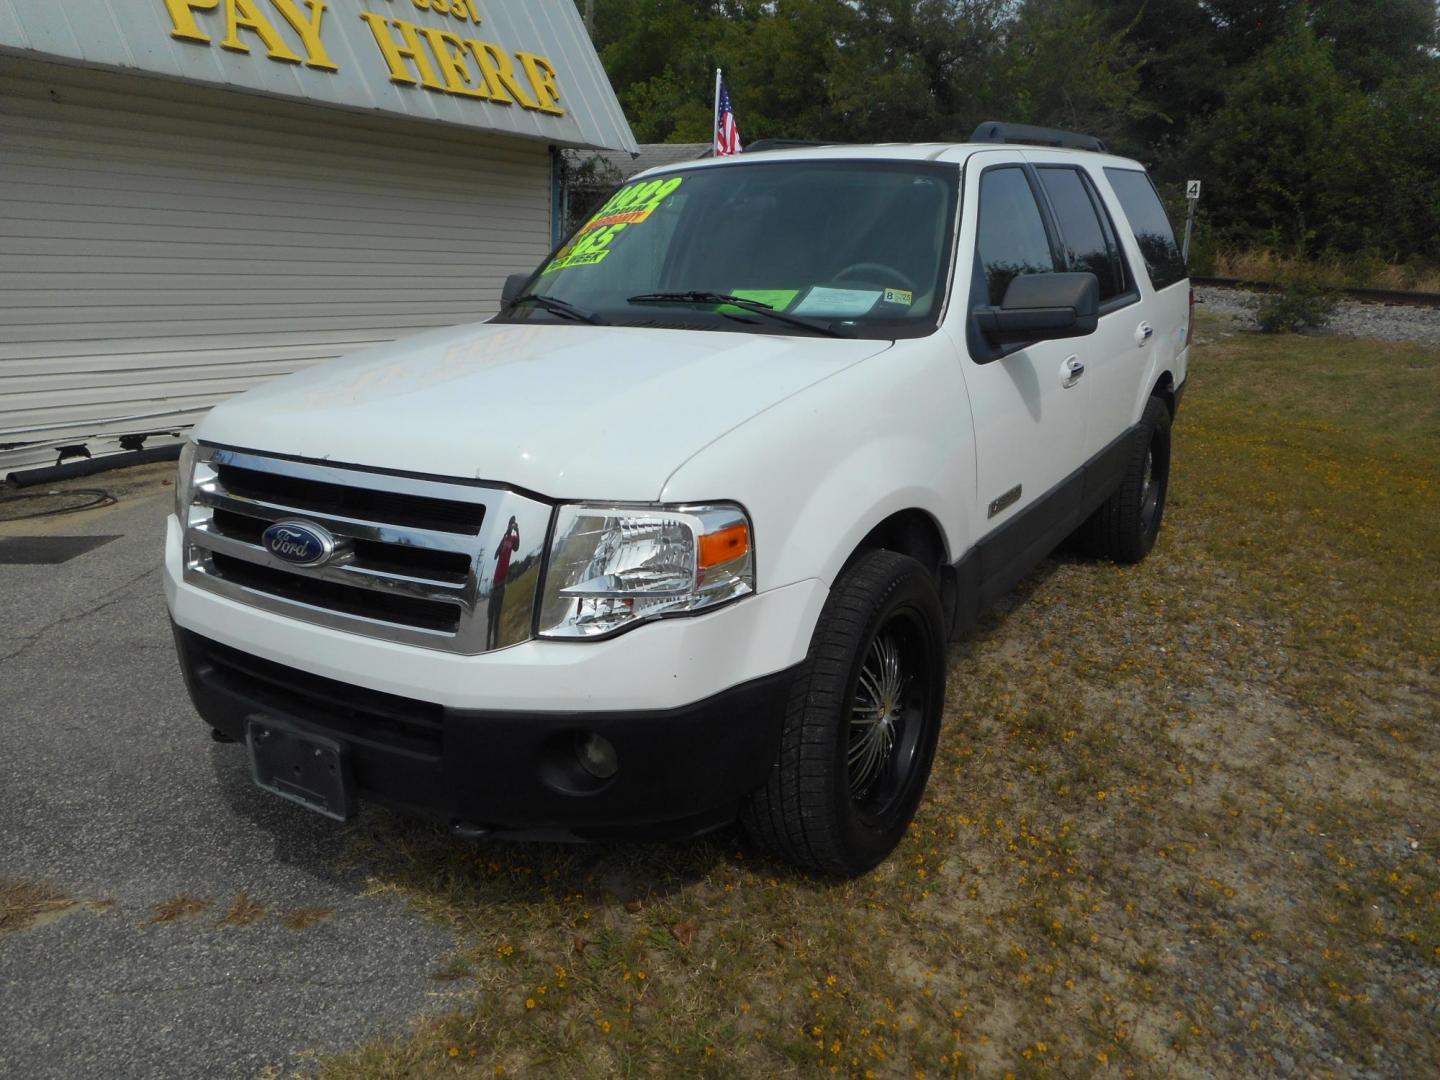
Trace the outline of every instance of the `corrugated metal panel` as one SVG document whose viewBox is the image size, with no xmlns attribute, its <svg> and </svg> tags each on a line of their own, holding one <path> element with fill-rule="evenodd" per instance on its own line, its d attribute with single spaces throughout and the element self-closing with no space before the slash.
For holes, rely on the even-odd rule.
<svg viewBox="0 0 1440 1080">
<path fill-rule="evenodd" d="M 536 265 L 550 247 L 551 165 L 548 149 L 538 143 L 338 112 L 170 82 L 0 56 L 0 444 L 33 444 L 0 452 L 0 472 L 55 460 L 54 444 L 113 440 L 118 433 L 162 431 L 191 423 L 212 404 L 265 379 L 418 330 L 476 320 L 494 312 L 504 275 Z"/>
<path fill-rule="evenodd" d="M 572 0 L 470 0 L 479 20 L 448 14 L 452 0 L 406 3 L 401 0 L 337 0 L 311 8 L 297 2 L 289 7 L 304 18 L 318 18 L 319 54 L 308 47 L 304 36 L 273 0 L 257 0 L 252 8 L 293 59 L 322 60 L 326 66 L 275 59 L 259 34 L 242 28 L 235 33 L 240 49 L 219 47 L 227 32 L 229 3 L 168 6 L 160 0 L 88 0 L 76 4 L 47 0 L 0 0 L 0 48 L 361 110 L 393 114 L 544 141 L 551 144 L 634 152 L 634 138 Z M 366 14 L 387 20 L 382 29 L 404 47 L 406 41 L 395 19 L 417 28 L 419 46 L 438 87 L 445 72 L 424 29 L 455 35 L 451 40 L 493 43 L 513 66 L 517 83 L 528 92 L 535 90 L 515 53 L 543 55 L 553 65 L 561 115 L 394 81 Z M 485 81 L 473 46 L 458 54 L 477 87 Z M 410 79 L 423 76 L 417 60 L 406 60 Z"/>
</svg>

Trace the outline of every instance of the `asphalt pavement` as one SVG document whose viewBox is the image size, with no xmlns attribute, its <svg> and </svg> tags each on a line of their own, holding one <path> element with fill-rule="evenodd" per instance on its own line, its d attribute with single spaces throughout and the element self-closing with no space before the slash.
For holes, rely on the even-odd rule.
<svg viewBox="0 0 1440 1080">
<path fill-rule="evenodd" d="M 364 896 L 364 866 L 340 870 L 347 828 L 254 789 L 242 748 L 213 743 L 188 702 L 171 643 L 159 572 L 170 492 L 162 467 L 90 477 L 82 486 L 127 491 L 112 509 L 0 525 L 0 537 L 53 535 L 117 537 L 58 565 L 0 564 L 0 882 L 46 885 L 80 901 L 62 913 L 0 935 L 0 1077 L 236 1077 L 307 1068 L 313 1054 L 405 1032 L 409 1019 L 445 1004 L 434 976 L 455 943 L 449 933 L 424 922 L 394 896 Z M 226 921 L 237 896 L 246 899 Z"/>
</svg>

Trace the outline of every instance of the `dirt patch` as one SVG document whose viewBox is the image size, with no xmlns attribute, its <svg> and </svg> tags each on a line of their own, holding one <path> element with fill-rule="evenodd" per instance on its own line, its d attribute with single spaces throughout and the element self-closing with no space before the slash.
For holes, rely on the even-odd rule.
<svg viewBox="0 0 1440 1080">
<path fill-rule="evenodd" d="M 82 532 L 115 510 L 143 499 L 173 494 L 176 471 L 176 462 L 156 462 L 48 484 L 22 488 L 0 483 L 0 535 L 46 535 L 76 531 Z M 19 516 L 43 510 L 58 511 L 92 504 L 93 508 L 72 512 L 60 512 L 18 520 Z"/>
</svg>

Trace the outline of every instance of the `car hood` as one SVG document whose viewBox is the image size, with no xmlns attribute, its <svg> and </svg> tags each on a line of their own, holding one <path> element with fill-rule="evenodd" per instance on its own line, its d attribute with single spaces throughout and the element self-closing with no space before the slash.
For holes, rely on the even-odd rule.
<svg viewBox="0 0 1440 1080">
<path fill-rule="evenodd" d="M 196 430 L 205 442 L 313 459 L 506 484 L 558 499 L 653 500 L 674 469 L 715 439 L 777 402 L 891 346 L 887 341 L 541 323 L 471 325 L 435 331 L 325 363 L 268 383 L 217 406 Z"/>
</svg>

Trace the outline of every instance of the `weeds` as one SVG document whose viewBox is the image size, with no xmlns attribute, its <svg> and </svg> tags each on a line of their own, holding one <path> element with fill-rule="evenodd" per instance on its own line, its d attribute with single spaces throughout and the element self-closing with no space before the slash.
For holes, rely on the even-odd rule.
<svg viewBox="0 0 1440 1080">
<path fill-rule="evenodd" d="M 1324 329 L 1329 323 L 1338 305 L 1339 293 L 1335 288 L 1326 285 L 1315 273 L 1297 270 L 1284 272 L 1276 282 L 1276 287 L 1270 291 L 1259 294 L 1252 301 L 1258 326 L 1262 333 L 1275 334 Z"/>
<path fill-rule="evenodd" d="M 214 904 L 213 899 L 198 897 L 188 894 L 181 894 L 155 904 L 152 909 L 151 916 L 143 925 L 148 926 L 177 922 L 193 918 L 204 913 L 212 908 Z"/>
<path fill-rule="evenodd" d="M 252 925 L 262 920 L 269 910 L 266 906 L 241 893 L 234 897 L 226 911 L 216 922 L 216 927 L 243 927 Z"/>
<path fill-rule="evenodd" d="M 333 907 L 304 907 L 280 913 L 279 918 L 281 922 L 286 928 L 297 931 L 309 929 L 331 918 L 336 911 Z"/>
<path fill-rule="evenodd" d="M 61 890 L 45 883 L 14 879 L 0 879 L 0 934 L 13 933 L 30 929 L 73 908 L 77 901 Z"/>
<path fill-rule="evenodd" d="M 1221 251 L 1216 254 L 1213 268 L 1207 269 L 1207 274 L 1256 282 L 1278 282 L 1298 272 L 1312 275 L 1319 284 L 1332 288 L 1359 287 L 1434 293 L 1440 293 L 1440 267 L 1420 262 L 1389 262 L 1372 255 L 1348 256 L 1326 256 L 1310 259 L 1283 256 L 1267 248 L 1239 251 Z"/>
</svg>

